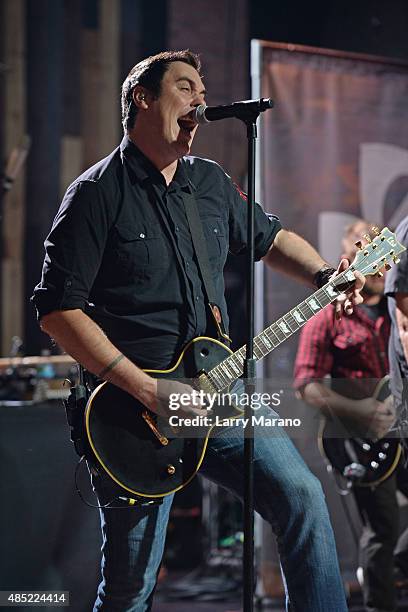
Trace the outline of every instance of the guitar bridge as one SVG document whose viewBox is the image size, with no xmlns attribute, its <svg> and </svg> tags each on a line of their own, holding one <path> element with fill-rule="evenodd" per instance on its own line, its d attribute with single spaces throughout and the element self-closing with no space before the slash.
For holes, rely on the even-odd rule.
<svg viewBox="0 0 408 612">
<path fill-rule="evenodd" d="M 142 416 L 145 421 L 161 444 L 165 447 L 169 442 L 168 438 L 161 434 L 159 430 L 158 430 L 154 421 L 152 417 L 147 411 L 143 411 Z"/>
</svg>

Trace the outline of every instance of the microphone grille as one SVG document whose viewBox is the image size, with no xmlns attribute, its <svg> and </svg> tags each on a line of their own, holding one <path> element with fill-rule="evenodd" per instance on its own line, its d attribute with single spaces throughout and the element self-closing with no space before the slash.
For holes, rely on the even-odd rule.
<svg viewBox="0 0 408 612">
<path fill-rule="evenodd" d="M 209 123 L 209 122 L 205 116 L 205 111 L 207 107 L 205 104 L 200 104 L 195 110 L 194 116 L 194 120 L 199 124 L 204 124 Z"/>
<path fill-rule="evenodd" d="M 260 101 L 260 108 L 261 112 L 274 107 L 274 101 L 270 98 L 262 98 Z"/>
</svg>

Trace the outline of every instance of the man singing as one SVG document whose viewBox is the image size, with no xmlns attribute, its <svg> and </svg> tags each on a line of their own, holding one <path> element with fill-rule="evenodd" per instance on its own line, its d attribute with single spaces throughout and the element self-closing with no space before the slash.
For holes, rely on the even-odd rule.
<svg viewBox="0 0 408 612">
<path fill-rule="evenodd" d="M 68 189 L 47 239 L 42 279 L 33 296 L 42 329 L 89 371 L 126 391 L 154 413 L 159 405 L 157 381 L 141 369 L 169 369 L 182 349 L 193 337 L 210 333 L 210 315 L 185 212 L 185 194 L 192 194 L 197 204 L 207 244 L 217 298 L 225 325 L 228 321 L 222 274 L 228 250 L 241 257 L 246 251 L 246 201 L 220 167 L 214 162 L 189 156 L 196 129 L 193 110 L 205 100 L 199 57 L 189 51 L 159 53 L 140 62 L 131 70 L 122 87 L 123 139 L 118 149 L 77 178 Z M 303 612 L 341 612 L 346 610 L 333 536 L 320 483 L 310 473 L 288 437 L 282 435 L 272 439 L 262 436 L 255 440 L 255 508 L 272 525 L 278 541 L 291 611 Z M 94 610 L 141 612 L 150 608 L 163 550 L 172 495 L 166 495 L 161 505 L 124 509 L 100 508 L 103 539 L 102 577 Z M 277 217 L 267 216 L 257 204 L 255 214 L 255 258 L 309 285 L 322 285 L 333 271 L 309 244 L 293 233 L 283 229 Z M 233 426 L 210 438 L 201 473 L 243 498 L 243 431 Z M 100 470 L 92 479 L 101 507 L 119 491 L 114 482 Z M 336 308 L 348 312 L 361 300 L 359 292 L 365 280 L 359 275 L 351 292 L 338 301 Z M 191 412 L 202 410 L 191 406 Z"/>
</svg>

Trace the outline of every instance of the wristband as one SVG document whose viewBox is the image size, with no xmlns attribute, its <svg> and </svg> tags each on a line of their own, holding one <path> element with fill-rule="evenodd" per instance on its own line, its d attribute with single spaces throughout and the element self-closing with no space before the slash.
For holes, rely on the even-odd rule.
<svg viewBox="0 0 408 612">
<path fill-rule="evenodd" d="M 319 289 L 329 282 L 331 276 L 337 271 L 333 268 L 326 264 L 314 275 L 313 280 L 313 284 Z"/>
</svg>

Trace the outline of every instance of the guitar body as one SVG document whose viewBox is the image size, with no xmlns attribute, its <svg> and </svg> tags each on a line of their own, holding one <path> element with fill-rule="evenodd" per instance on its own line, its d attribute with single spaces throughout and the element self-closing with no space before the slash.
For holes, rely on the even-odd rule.
<svg viewBox="0 0 408 612">
<path fill-rule="evenodd" d="M 379 440 L 374 440 L 367 438 L 348 438 L 344 429 L 344 436 L 339 438 L 339 426 L 324 418 L 320 429 L 318 443 L 321 453 L 338 473 L 348 479 L 352 479 L 355 486 L 364 487 L 373 487 L 385 480 L 392 474 L 398 465 L 401 454 L 401 447 L 397 438 L 383 438 Z M 379 401 L 383 401 L 390 395 L 389 382 L 389 377 L 385 376 L 378 384 L 373 397 Z M 362 467 L 360 477 L 354 479 L 349 470 L 353 463 Z"/>
<path fill-rule="evenodd" d="M 132 396 L 110 383 L 103 383 L 95 389 L 88 402 L 85 412 L 85 421 L 88 440 L 93 456 L 109 476 L 124 489 L 137 497 L 158 498 L 168 495 L 184 487 L 196 474 L 203 460 L 211 427 L 202 431 L 200 437 L 188 439 L 181 437 L 167 437 L 168 443 L 164 445 L 143 417 L 146 411 L 153 420 L 158 432 L 169 429 L 168 421 L 163 421 Z M 201 372 L 207 372 L 232 353 L 224 344 L 211 338 L 197 337 L 187 345 L 174 367 L 165 371 L 145 370 L 155 378 L 182 379 L 193 379 Z"/>
</svg>

